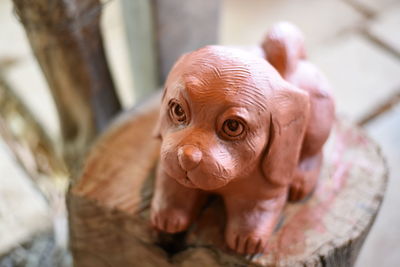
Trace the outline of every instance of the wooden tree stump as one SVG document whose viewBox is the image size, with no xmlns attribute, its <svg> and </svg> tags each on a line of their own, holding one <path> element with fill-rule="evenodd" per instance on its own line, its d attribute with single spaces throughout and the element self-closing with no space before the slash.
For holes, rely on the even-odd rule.
<svg viewBox="0 0 400 267">
<path fill-rule="evenodd" d="M 117 267 L 124 266 L 352 266 L 378 212 L 384 194 L 387 181 L 387 168 L 378 147 L 359 130 L 351 125 L 341 122 L 337 122 L 325 150 L 325 160 L 319 183 L 312 197 L 300 203 L 288 203 L 282 215 L 282 218 L 271 240 L 268 254 L 252 257 L 242 257 L 228 251 L 223 238 L 225 217 L 223 205 L 218 198 L 211 199 L 198 220 L 186 233 L 175 235 L 159 235 L 149 225 L 149 207 L 152 195 L 155 168 L 159 151 L 159 141 L 152 137 L 152 132 L 159 110 L 160 96 L 156 96 L 141 106 L 120 116 L 97 142 L 89 154 L 80 177 L 71 189 L 69 201 L 71 245 L 74 258 L 75 266 L 113 266 Z"/>
</svg>

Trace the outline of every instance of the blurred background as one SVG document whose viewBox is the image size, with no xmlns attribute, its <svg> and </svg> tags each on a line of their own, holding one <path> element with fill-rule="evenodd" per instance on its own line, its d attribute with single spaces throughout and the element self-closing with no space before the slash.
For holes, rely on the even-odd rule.
<svg viewBox="0 0 400 267">
<path fill-rule="evenodd" d="M 162 23 L 171 20 L 170 27 L 197 27 L 201 42 L 194 42 L 196 36 L 190 36 L 184 41 L 173 35 L 164 37 L 165 43 L 159 47 L 162 63 L 153 58 L 147 59 L 141 53 L 147 54 L 146 39 L 153 38 L 145 11 L 152 13 L 141 5 L 147 1 L 110 0 L 102 2 L 103 7 L 101 23 L 106 53 L 119 98 L 125 110 L 145 97 L 155 79 L 163 79 L 178 55 L 168 51 L 170 45 L 186 52 L 209 43 L 216 43 L 224 45 L 257 46 L 270 26 L 275 22 L 285 20 L 293 22 L 304 32 L 309 59 L 324 72 L 333 85 L 338 115 L 360 125 L 381 147 L 390 169 L 390 178 L 382 208 L 360 254 L 356 267 L 378 266 L 383 267 L 400 266 L 400 193 L 400 71 L 400 0 L 256 0 L 182 1 L 182 12 L 186 12 L 183 19 L 179 11 L 166 9 L 165 13 L 176 17 L 172 19 L 160 12 L 157 23 L 159 28 L 169 27 Z M 64 195 L 68 185 L 65 167 L 57 161 L 40 163 L 36 158 L 50 153 L 61 154 L 61 132 L 56 108 L 47 83 L 30 47 L 24 30 L 10 0 L 0 0 L 0 118 L 0 189 L 0 266 L 52 266 L 44 256 L 51 254 L 61 259 L 62 265 L 68 266 L 70 259 L 62 255 L 67 246 L 67 222 L 64 201 Z M 47 151 L 44 145 L 40 151 L 31 151 L 25 147 L 40 137 L 30 134 L 40 128 L 55 151 Z M 200 17 L 208 17 L 206 25 L 195 20 Z M 19 133 L 19 139 L 11 138 L 9 133 Z M 149 70 L 144 78 L 141 70 Z M 185 24 L 186 17 L 190 18 L 191 23 Z M 156 65 L 158 72 L 152 72 Z"/>
</svg>

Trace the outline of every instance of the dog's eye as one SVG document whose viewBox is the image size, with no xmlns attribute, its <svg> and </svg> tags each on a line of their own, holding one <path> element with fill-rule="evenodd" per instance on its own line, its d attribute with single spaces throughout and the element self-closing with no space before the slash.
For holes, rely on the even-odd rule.
<svg viewBox="0 0 400 267">
<path fill-rule="evenodd" d="M 173 121 L 179 124 L 187 123 L 186 122 L 186 116 L 185 112 L 180 104 L 176 103 L 177 102 L 172 102 L 170 105 L 170 115 Z"/>
<path fill-rule="evenodd" d="M 222 128 L 222 130 L 225 136 L 229 138 L 236 138 L 242 135 L 245 129 L 244 125 L 239 121 L 234 119 L 228 119 L 224 121 Z"/>
</svg>

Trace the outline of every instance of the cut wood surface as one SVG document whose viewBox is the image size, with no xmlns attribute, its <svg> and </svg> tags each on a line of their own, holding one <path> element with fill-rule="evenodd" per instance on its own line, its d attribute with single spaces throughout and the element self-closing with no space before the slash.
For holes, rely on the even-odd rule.
<svg viewBox="0 0 400 267">
<path fill-rule="evenodd" d="M 160 142 L 151 135 L 158 115 L 160 99 L 158 95 L 142 105 L 124 114 L 115 121 L 108 130 L 96 143 L 89 154 L 79 179 L 72 188 L 68 203 L 70 215 L 71 243 L 75 266 L 267 266 L 352 266 L 376 216 L 384 194 L 387 181 L 387 168 L 378 147 L 358 129 L 349 124 L 339 121 L 335 126 L 325 150 L 324 167 L 317 187 L 313 195 L 305 201 L 287 204 L 269 245 L 268 253 L 251 257 L 243 257 L 228 251 L 224 242 L 224 207 L 218 198 L 211 199 L 197 221 L 187 233 L 175 235 L 159 235 L 150 226 L 148 217 L 154 179 L 154 170 L 158 157 Z"/>
</svg>

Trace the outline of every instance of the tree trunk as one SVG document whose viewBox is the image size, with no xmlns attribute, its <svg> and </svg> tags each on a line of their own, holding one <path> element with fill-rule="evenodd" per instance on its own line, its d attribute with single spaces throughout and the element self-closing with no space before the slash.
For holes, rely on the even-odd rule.
<svg viewBox="0 0 400 267">
<path fill-rule="evenodd" d="M 150 136 L 159 112 L 160 95 L 141 106 L 126 113 L 117 119 L 98 141 L 89 155 L 79 179 L 72 189 L 69 204 L 71 245 L 76 267 L 129 266 L 334 266 L 352 266 L 376 216 L 384 194 L 387 181 L 387 168 L 378 147 L 357 128 L 342 122 L 337 122 L 326 148 L 324 165 L 317 188 L 312 196 L 305 201 L 287 204 L 283 212 L 281 220 L 270 241 L 268 253 L 254 257 L 243 257 L 227 251 L 224 240 L 224 209 L 221 199 L 213 198 L 193 226 L 186 233 L 175 235 L 159 235 L 149 225 L 149 205 L 152 195 L 155 165 L 159 155 L 159 141 Z"/>
<path fill-rule="evenodd" d="M 105 128 L 108 122 L 120 109 L 120 104 L 117 98 L 112 80 L 105 57 L 99 25 L 101 6 L 99 0 L 38 0 L 34 1 L 24 0 L 13 0 L 16 12 L 25 28 L 30 44 L 43 71 L 53 95 L 59 114 L 64 142 L 64 152 L 67 163 L 71 170 L 77 167 L 84 152 L 98 132 Z"/>
<path fill-rule="evenodd" d="M 135 97 L 136 101 L 140 101 L 163 85 L 168 74 L 173 65 L 182 54 L 198 49 L 206 45 L 215 44 L 218 42 L 218 34 L 221 0 L 193 0 L 189 1 L 175 0 L 122 0 L 124 20 L 127 32 L 133 75 Z"/>
</svg>

